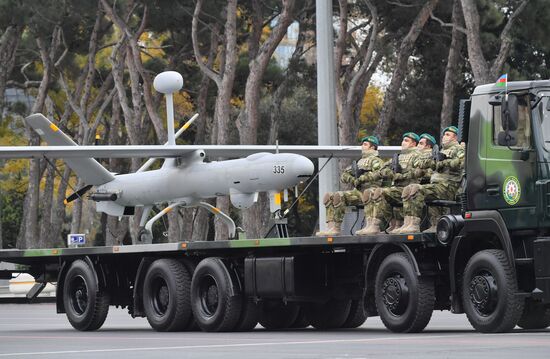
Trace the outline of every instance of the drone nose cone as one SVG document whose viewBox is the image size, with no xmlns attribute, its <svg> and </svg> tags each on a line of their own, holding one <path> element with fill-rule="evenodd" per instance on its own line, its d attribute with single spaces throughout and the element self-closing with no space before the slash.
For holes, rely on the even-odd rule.
<svg viewBox="0 0 550 359">
<path fill-rule="evenodd" d="M 298 178 L 305 178 L 309 177 L 313 174 L 314 170 L 314 165 L 312 161 L 307 158 L 302 156 L 298 156 L 298 157 L 294 162 L 294 172 Z"/>
</svg>

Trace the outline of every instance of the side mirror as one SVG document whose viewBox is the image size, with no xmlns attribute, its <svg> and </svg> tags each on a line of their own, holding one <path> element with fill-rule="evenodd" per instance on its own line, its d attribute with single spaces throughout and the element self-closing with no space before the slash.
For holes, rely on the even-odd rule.
<svg viewBox="0 0 550 359">
<path fill-rule="evenodd" d="M 509 147 L 514 146 L 517 144 L 517 138 L 514 131 L 503 131 L 499 132 L 497 140 L 499 146 L 505 146 Z"/>
<path fill-rule="evenodd" d="M 501 114 L 503 130 L 507 131 L 516 131 L 518 126 L 518 119 L 519 115 L 518 108 L 518 97 L 513 94 L 509 94 L 507 100 L 503 99 L 501 108 L 502 114 Z"/>
</svg>

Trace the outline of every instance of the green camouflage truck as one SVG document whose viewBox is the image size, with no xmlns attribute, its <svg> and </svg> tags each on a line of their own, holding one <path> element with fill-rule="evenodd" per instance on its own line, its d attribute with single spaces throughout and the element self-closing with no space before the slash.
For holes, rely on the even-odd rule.
<svg viewBox="0 0 550 359">
<path fill-rule="evenodd" d="M 420 332 L 427 325 L 434 310 L 449 310 L 455 313 L 465 313 L 475 330 L 488 333 L 509 331 L 517 325 L 523 329 L 546 328 L 550 323 L 550 81 L 510 82 L 505 94 L 500 86 L 488 85 L 477 87 L 470 99 L 461 101 L 459 127 L 467 150 L 464 176 L 456 201 L 435 201 L 427 205 L 449 207 L 451 212 L 439 220 L 436 233 L 414 233 L 389 235 L 245 239 L 210 242 L 206 241 L 124 246 L 15 250 L 0 250 L 0 261 L 21 264 L 38 280 L 27 298 L 34 298 L 47 282 L 57 282 L 56 312 L 65 313 L 72 326 L 79 330 L 95 330 L 101 327 L 111 306 L 124 306 L 132 317 L 146 317 L 154 330 L 162 331 L 199 330 L 214 332 L 251 330 L 259 323 L 267 329 L 299 328 L 309 326 L 319 329 L 354 328 L 362 325 L 368 316 L 379 316 L 389 330 L 396 332 Z M 12 270 L 0 271 L 0 278 L 11 278 Z"/>
</svg>

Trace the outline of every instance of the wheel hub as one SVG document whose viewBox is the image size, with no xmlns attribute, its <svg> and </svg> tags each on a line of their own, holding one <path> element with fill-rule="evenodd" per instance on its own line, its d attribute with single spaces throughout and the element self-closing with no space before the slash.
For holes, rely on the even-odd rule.
<svg viewBox="0 0 550 359">
<path fill-rule="evenodd" d="M 200 286 L 200 291 L 199 289 L 201 306 L 202 310 L 206 316 L 213 316 L 216 312 L 219 305 L 219 299 L 218 286 L 216 282 L 213 277 L 209 276 L 204 278 Z"/>
<path fill-rule="evenodd" d="M 401 277 L 396 275 L 388 278 L 384 281 L 382 288 L 382 294 L 383 302 L 386 307 L 392 314 L 396 315 L 400 315 L 404 313 L 406 309 L 408 301 L 408 297 L 409 291 L 405 279 Z"/>
<path fill-rule="evenodd" d="M 167 283 L 163 278 L 159 277 L 155 279 L 152 289 L 153 290 L 152 301 L 153 307 L 158 315 L 164 315 L 168 309 L 169 304 L 170 300 L 170 295 Z"/>
<path fill-rule="evenodd" d="M 491 314 L 494 310 L 496 306 L 498 289 L 495 278 L 489 272 L 484 272 L 478 274 L 471 279 L 469 288 L 470 292 L 470 299 L 477 311 L 481 314 L 486 316 Z"/>
<path fill-rule="evenodd" d="M 70 285 L 71 299 L 72 306 L 75 312 L 79 315 L 84 314 L 87 308 L 88 300 L 87 289 L 86 284 L 84 280 L 80 275 L 72 280 Z"/>
</svg>

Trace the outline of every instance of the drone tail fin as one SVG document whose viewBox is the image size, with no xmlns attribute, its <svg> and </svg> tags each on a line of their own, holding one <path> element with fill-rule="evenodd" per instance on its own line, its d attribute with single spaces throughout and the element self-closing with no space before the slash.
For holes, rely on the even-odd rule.
<svg viewBox="0 0 550 359">
<path fill-rule="evenodd" d="M 114 175 L 101 165 L 99 162 L 92 158 L 63 158 L 67 165 L 88 185 L 100 185 L 114 180 Z M 64 133 L 53 123 L 40 113 L 37 113 L 25 118 L 25 122 L 46 141 L 49 146 L 78 146 L 75 142 Z"/>
</svg>

